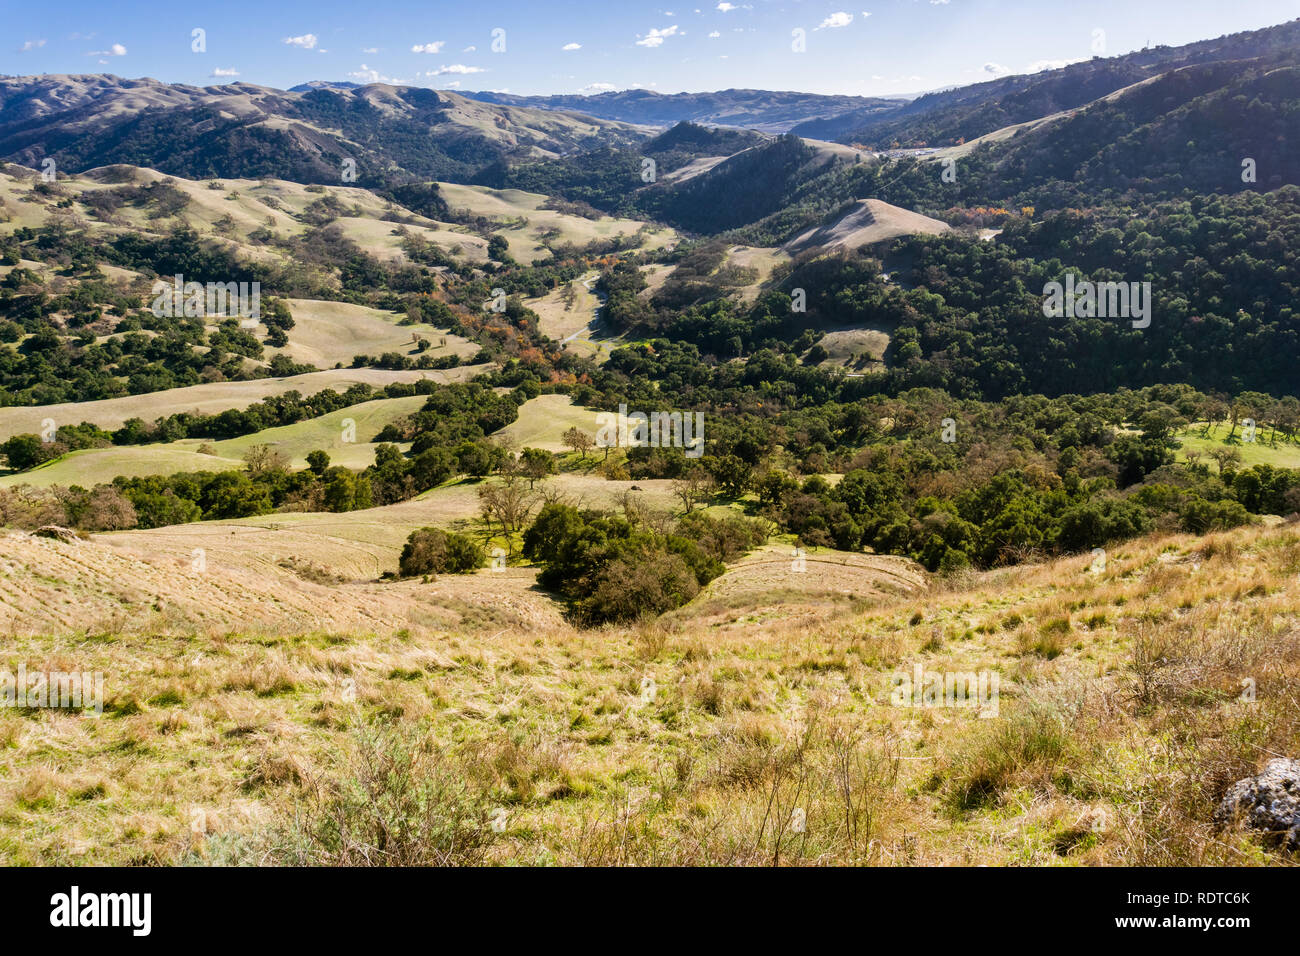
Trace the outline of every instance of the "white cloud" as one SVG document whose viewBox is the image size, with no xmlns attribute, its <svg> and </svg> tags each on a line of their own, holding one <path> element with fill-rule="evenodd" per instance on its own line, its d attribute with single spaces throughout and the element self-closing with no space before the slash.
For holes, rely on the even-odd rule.
<svg viewBox="0 0 1300 956">
<path fill-rule="evenodd" d="M 437 76 L 453 74 L 462 75 L 481 73 L 486 72 L 485 68 L 461 64 L 441 65 L 438 70 L 426 72 L 426 76 Z"/>
<path fill-rule="evenodd" d="M 240 75 L 239 71 L 233 68 L 220 68 L 218 67 L 213 70 L 211 77 L 215 78 L 220 77 L 236 77 Z"/>
<path fill-rule="evenodd" d="M 733 10 L 738 9 L 735 5 L 725 0 L 718 3 L 716 9 L 724 13 Z"/>
<path fill-rule="evenodd" d="M 383 83 L 393 85 L 402 85 L 402 81 L 398 79 L 382 75 L 377 71 L 370 68 L 364 62 L 358 71 L 353 71 L 346 74 L 350 78 L 355 79 L 364 83 Z"/>
<path fill-rule="evenodd" d="M 577 91 L 581 94 L 594 94 L 613 91 L 619 89 L 616 85 L 605 82 L 596 82 L 583 87 Z"/>
<path fill-rule="evenodd" d="M 1012 71 L 1007 67 L 997 63 L 992 62 L 984 63 L 983 72 L 991 75 L 995 77 L 1001 77 L 1010 74 Z"/>
<path fill-rule="evenodd" d="M 1060 69 L 1078 62 L 1083 62 L 1083 59 L 1042 59 L 1030 63 L 1026 68 L 1027 73 L 1035 73 L 1050 70 Z"/>
<path fill-rule="evenodd" d="M 566 43 L 562 48 L 563 51 L 575 51 L 581 49 L 581 44 L 575 42 Z"/>
<path fill-rule="evenodd" d="M 424 53 L 431 54 L 439 52 L 445 45 L 445 41 L 436 41 L 424 44 L 416 44 L 411 47 L 411 52 L 418 53 Z"/>
<path fill-rule="evenodd" d="M 370 47 L 372 48 L 364 48 L 360 51 L 366 54 L 375 54 L 379 53 L 378 48 Z"/>
<path fill-rule="evenodd" d="M 281 41 L 286 44 L 310 50 L 315 48 L 319 39 L 313 34 L 308 33 L 297 37 L 286 37 Z"/>
<path fill-rule="evenodd" d="M 819 30 L 827 28 L 840 28 L 850 25 L 853 19 L 853 14 L 841 11 L 833 13 L 824 19 L 816 29 Z"/>
<path fill-rule="evenodd" d="M 708 38 L 719 38 L 721 35 L 719 31 L 714 30 L 708 34 Z"/>
<path fill-rule="evenodd" d="M 636 45 L 652 48 L 656 48 L 662 45 L 665 38 L 679 34 L 679 29 L 678 25 L 673 25 L 662 30 L 653 28 L 643 37 L 636 41 Z"/>
<path fill-rule="evenodd" d="M 92 51 L 86 55 L 103 57 L 116 56 L 123 56 L 127 54 L 127 49 L 121 43 L 114 43 L 108 50 L 100 51 Z"/>
<path fill-rule="evenodd" d="M 477 49 L 475 45 L 470 45 L 463 49 L 461 53 L 469 53 L 476 52 Z"/>
<path fill-rule="evenodd" d="M 28 40 L 24 42 L 19 52 L 26 52 L 46 46 L 47 39 L 40 39 L 38 40 Z"/>
</svg>

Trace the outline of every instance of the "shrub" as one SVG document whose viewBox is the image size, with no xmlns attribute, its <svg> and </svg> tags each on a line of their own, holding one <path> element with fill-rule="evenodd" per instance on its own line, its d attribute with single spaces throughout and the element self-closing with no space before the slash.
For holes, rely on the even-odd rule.
<svg viewBox="0 0 1300 956">
<path fill-rule="evenodd" d="M 663 613 L 684 604 L 698 593 L 699 585 L 694 574 L 680 555 L 661 552 L 650 552 L 638 558 L 617 558 L 597 572 L 595 587 L 591 595 L 579 604 L 578 616 L 590 622 L 627 621 Z"/>
<path fill-rule="evenodd" d="M 32 434 L 19 434 L 0 444 L 0 452 L 6 456 L 10 468 L 19 471 L 25 471 L 62 454 L 67 448 L 59 442 L 43 442 L 39 436 Z"/>
<path fill-rule="evenodd" d="M 724 562 L 733 561 L 767 540 L 767 531 L 761 522 L 735 515 L 729 515 L 721 518 L 713 517 L 702 511 L 696 511 L 683 516 L 677 523 L 675 534 L 692 539 L 710 556 Z"/>
<path fill-rule="evenodd" d="M 565 595 L 575 618 L 585 624 L 633 620 L 674 609 L 692 599 L 702 586 L 725 571 L 723 560 L 743 553 L 767 538 L 761 523 L 739 517 L 713 518 L 698 513 L 685 518 L 667 535 L 634 518 L 578 509 L 569 505 L 554 503 L 544 506 L 524 536 L 523 555 L 542 565 L 538 583 Z"/>
<path fill-rule="evenodd" d="M 401 576 L 406 577 L 442 573 L 469 573 L 483 566 L 486 556 L 483 548 L 469 536 L 434 528 L 420 528 L 410 534 L 401 554 L 399 564 Z"/>
<path fill-rule="evenodd" d="M 378 866 L 460 866 L 481 864 L 494 837 L 486 795 L 472 788 L 428 738 L 381 723 L 356 731 L 354 752 L 340 776 L 314 782 L 306 791 L 291 822 L 272 832 L 270 858 L 287 865 Z"/>
<path fill-rule="evenodd" d="M 65 503 L 71 523 L 80 528 L 91 531 L 115 531 L 133 528 L 137 525 L 138 515 L 132 502 L 120 491 L 112 485 L 98 485 L 91 492 L 76 496 L 75 505 L 72 499 Z"/>
</svg>

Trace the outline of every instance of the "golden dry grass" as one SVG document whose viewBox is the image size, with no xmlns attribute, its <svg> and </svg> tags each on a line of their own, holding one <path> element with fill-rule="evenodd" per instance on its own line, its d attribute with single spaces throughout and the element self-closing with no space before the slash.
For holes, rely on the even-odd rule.
<svg viewBox="0 0 1300 956">
<path fill-rule="evenodd" d="M 594 220 L 541 208 L 548 198 L 541 194 L 511 189 L 497 190 L 486 187 L 439 182 L 439 189 L 451 209 L 494 219 L 511 220 L 514 224 L 493 231 L 507 240 L 512 257 L 523 263 L 550 257 L 543 240 L 583 246 L 591 242 L 636 234 L 646 224 L 641 221 L 604 216 Z M 674 244 L 678 237 L 672 228 L 652 226 L 638 247 L 650 250 Z"/>
<path fill-rule="evenodd" d="M 1299 528 L 1288 525 L 1214 535 L 1153 537 L 1114 549 L 1102 573 L 1090 573 L 1091 555 L 967 576 L 909 594 L 878 592 L 815 621 L 784 620 L 769 588 L 722 614 L 705 599 L 657 624 L 583 632 L 556 623 L 525 627 L 482 622 L 261 633 L 253 620 L 228 632 L 66 631 L 10 638 L 3 656 L 8 665 L 104 671 L 109 707 L 99 720 L 53 711 L 0 710 L 0 862 L 122 863 L 282 859 L 286 824 L 322 782 L 350 780 L 360 727 L 378 721 L 428 744 L 505 827 L 485 845 L 487 862 L 645 864 L 1241 864 L 1285 862 L 1248 835 L 1214 830 L 1210 813 L 1223 788 L 1278 752 L 1294 756 L 1300 736 Z M 984 720 L 968 709 L 896 706 L 890 702 L 890 676 L 917 663 L 933 671 L 993 669 L 1002 676 L 998 717 Z M 1247 679 L 1254 681 L 1254 701 L 1241 698 Z"/>
<path fill-rule="evenodd" d="M 494 434 L 495 438 L 517 448 L 535 447 L 559 453 L 567 450 L 562 441 L 563 434 L 570 428 L 576 428 L 594 437 L 598 430 L 597 419 L 598 411 L 574 405 L 570 397 L 562 394 L 546 394 L 527 401 L 520 408 L 516 420 Z"/>
<path fill-rule="evenodd" d="M 326 369 L 340 363 L 348 365 L 356 355 L 376 356 L 388 352 L 395 352 L 415 358 L 422 354 L 440 358 L 454 353 L 465 360 L 477 354 L 480 348 L 460 337 L 426 324 L 399 325 L 400 315 L 351 303 L 289 298 L 287 303 L 296 324 L 287 334 L 288 346 L 270 350 L 267 357 L 283 352 L 295 361 Z M 416 351 L 416 339 L 424 339 L 431 345 L 423 354 Z"/>
<path fill-rule="evenodd" d="M 287 457 L 294 468 L 306 467 L 306 456 L 315 449 L 328 452 L 332 464 L 359 469 L 373 464 L 377 444 L 370 440 L 387 424 L 421 409 L 427 399 L 423 396 L 368 401 L 298 423 L 264 430 L 236 438 L 224 440 L 185 439 L 168 443 L 88 449 L 73 452 L 30 471 L 0 477 L 0 487 L 74 485 L 90 488 L 99 483 L 107 483 L 119 476 L 135 477 L 186 472 L 230 470 L 245 467 L 244 456 L 253 445 L 268 444 Z"/>
<path fill-rule="evenodd" d="M 883 356 L 889 345 L 890 339 L 888 332 L 879 328 L 859 327 L 833 330 L 825 334 L 817 343 L 828 352 L 828 357 L 821 364 L 825 366 L 835 365 L 855 369 L 883 367 Z"/>
<path fill-rule="evenodd" d="M 595 319 L 599 301 L 597 295 L 588 287 L 597 277 L 598 273 L 592 273 L 569 283 L 573 288 L 573 305 L 566 305 L 564 294 L 566 288 L 562 286 L 543 296 L 525 300 L 525 305 L 539 316 L 538 328 L 543 334 L 560 342 L 568 341 L 585 330 Z"/>
<path fill-rule="evenodd" d="M 107 429 L 117 429 L 128 419 L 138 417 L 150 422 L 158 418 L 184 412 L 215 414 L 230 408 L 243 409 L 265 398 L 294 390 L 307 397 L 327 389 L 342 391 L 358 383 L 380 388 L 393 383 L 418 381 L 426 378 L 441 383 L 466 381 L 485 370 L 486 365 L 466 366 L 445 370 L 332 369 L 287 377 L 204 384 L 112 399 L 38 406 L 13 406 L 0 408 L 0 439 L 23 433 L 40 433 L 44 419 L 52 419 L 58 426 L 90 422 Z"/>
<path fill-rule="evenodd" d="M 874 199 L 862 199 L 852 210 L 835 222 L 808 230 L 787 243 L 783 248 L 790 253 L 806 252 L 811 249 L 827 250 L 856 248 L 899 236 L 913 234 L 938 235 L 951 230 L 947 223 Z"/>
</svg>

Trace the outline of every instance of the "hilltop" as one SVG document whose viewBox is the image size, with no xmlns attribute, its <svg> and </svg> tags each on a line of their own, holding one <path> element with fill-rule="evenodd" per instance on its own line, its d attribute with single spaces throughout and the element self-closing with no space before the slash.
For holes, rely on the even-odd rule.
<svg viewBox="0 0 1300 956">
<path fill-rule="evenodd" d="M 905 103 L 906 99 L 824 95 L 762 90 L 726 90 L 714 92 L 663 94 L 650 90 L 635 89 L 586 95 L 526 96 L 488 91 L 466 92 L 466 96 L 483 102 L 532 108 L 569 111 L 616 121 L 651 126 L 671 126 L 683 122 L 750 129 L 771 133 L 783 133 L 798 125 L 815 121 L 820 117 L 836 117 L 851 113 L 856 116 L 893 113 Z"/>
</svg>

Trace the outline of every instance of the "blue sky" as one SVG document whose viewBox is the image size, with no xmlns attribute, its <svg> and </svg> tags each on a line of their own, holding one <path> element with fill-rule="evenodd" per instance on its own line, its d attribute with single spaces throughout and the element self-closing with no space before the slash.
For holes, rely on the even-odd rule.
<svg viewBox="0 0 1300 956">
<path fill-rule="evenodd" d="M 633 0 L 511 0 L 450 3 L 439 0 L 157 2 L 153 0 L 62 0 L 54 4 L 6 1 L 0 45 L 0 74 L 105 73 L 203 85 L 239 81 L 284 88 L 312 79 L 391 82 L 463 90 L 488 89 L 527 94 L 586 92 L 641 87 L 667 93 L 741 87 L 868 95 L 916 92 L 1034 70 L 1092 56 L 1097 49 L 1109 56 L 1160 43 L 1174 45 L 1283 22 L 1300 16 L 1298 0 L 1082 0 L 726 0 L 644 3 Z M 795 29 L 804 30 L 804 52 L 793 50 Z M 203 29 L 204 51 L 194 51 L 194 29 Z"/>
</svg>

